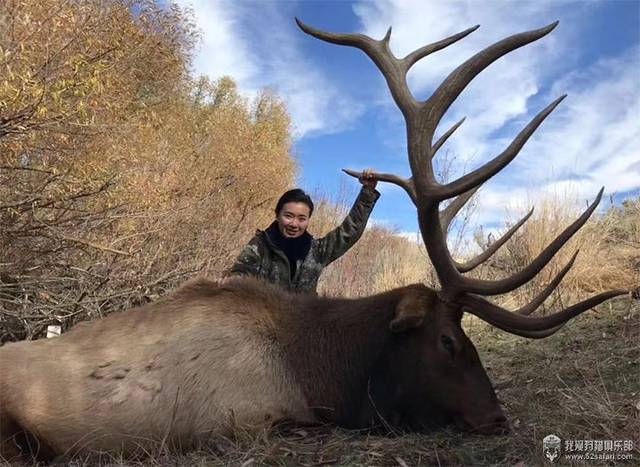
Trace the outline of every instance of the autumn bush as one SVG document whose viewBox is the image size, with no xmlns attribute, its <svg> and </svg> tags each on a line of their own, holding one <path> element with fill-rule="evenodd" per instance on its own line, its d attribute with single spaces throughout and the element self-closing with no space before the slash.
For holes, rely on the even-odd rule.
<svg viewBox="0 0 640 467">
<path fill-rule="evenodd" d="M 569 261 L 575 252 L 579 251 L 576 261 L 557 289 L 542 308 L 542 313 L 550 307 L 561 307 L 590 295 L 613 289 L 633 289 L 640 286 L 640 198 L 631 198 L 618 205 L 609 204 L 600 214 L 596 213 L 555 256 L 549 264 L 528 284 L 499 299 L 503 304 L 511 308 L 522 306 L 538 294 Z M 487 263 L 480 267 L 476 274 L 484 278 L 495 279 L 511 275 L 524 268 L 563 230 L 581 214 L 580 204 L 570 195 L 554 196 L 549 195 L 535 203 L 534 214 L 518 231 Z M 507 226 L 515 224 L 524 212 L 509 213 Z M 487 247 L 486 239 L 476 237 L 481 247 Z"/>
<path fill-rule="evenodd" d="M 0 341 L 38 337 L 49 324 L 71 325 L 76 321 L 131 307 L 172 289 L 195 274 L 218 275 L 257 226 L 269 220 L 274 199 L 292 182 L 296 167 L 290 153 L 289 117 L 280 99 L 266 91 L 251 102 L 241 97 L 230 77 L 214 82 L 190 76 L 191 51 L 199 38 L 187 11 L 148 0 L 22 1 L 0 0 L 0 251 Z"/>
</svg>

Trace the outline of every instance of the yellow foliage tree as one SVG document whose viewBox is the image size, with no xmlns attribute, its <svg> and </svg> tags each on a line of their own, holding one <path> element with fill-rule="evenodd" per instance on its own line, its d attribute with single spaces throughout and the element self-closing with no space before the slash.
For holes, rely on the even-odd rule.
<svg viewBox="0 0 640 467">
<path fill-rule="evenodd" d="M 254 228 L 271 215 L 272 202 L 293 180 L 295 167 L 290 155 L 289 117 L 283 104 L 267 91 L 252 103 L 241 97 L 230 77 L 214 83 L 189 76 L 190 58 L 197 36 L 188 11 L 147 0 L 52 0 L 32 1 L 0 0 L 0 298 L 0 340 L 38 336 L 51 322 L 67 325 L 76 320 L 128 307 L 172 287 L 197 272 L 217 275 Z M 22 312 L 28 310 L 31 320 L 20 319 Z"/>
</svg>

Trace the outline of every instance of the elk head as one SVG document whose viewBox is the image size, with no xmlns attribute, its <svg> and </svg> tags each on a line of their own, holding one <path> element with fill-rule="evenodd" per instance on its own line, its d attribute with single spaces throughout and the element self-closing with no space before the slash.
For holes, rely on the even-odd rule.
<svg viewBox="0 0 640 467">
<path fill-rule="evenodd" d="M 520 132 L 503 152 L 477 169 L 451 182 L 439 183 L 435 178 L 433 160 L 437 152 L 465 119 L 460 120 L 434 142 L 436 128 L 446 111 L 475 76 L 503 55 L 539 39 L 551 32 L 557 26 L 557 22 L 543 28 L 510 36 L 484 49 L 453 70 L 426 101 L 416 101 L 407 84 L 407 72 L 419 60 L 456 42 L 476 30 L 475 26 L 438 42 L 420 48 L 400 59 L 394 56 L 389 47 L 391 28 L 380 41 L 361 34 L 328 33 L 308 26 L 296 19 L 298 26 L 307 34 L 330 43 L 355 47 L 367 54 L 377 66 L 386 80 L 393 98 L 405 118 L 411 178 L 403 178 L 393 174 L 375 173 L 376 180 L 393 183 L 404 189 L 417 208 L 420 231 L 429 257 L 438 276 L 441 289 L 433 292 L 431 303 L 414 309 L 426 310 L 421 318 L 413 311 L 403 323 L 391 325 L 392 331 L 402 332 L 413 328 L 411 336 L 404 336 L 382 371 L 398 373 L 386 380 L 399 381 L 403 390 L 425 392 L 423 408 L 427 412 L 458 418 L 464 424 L 488 433 L 505 431 L 506 424 L 490 383 L 473 346 L 460 327 L 461 315 L 467 312 L 504 331 L 528 338 L 543 338 L 556 332 L 569 320 L 612 297 L 625 294 L 627 290 L 613 290 L 599 294 L 553 314 L 542 317 L 528 317 L 553 291 L 574 263 L 577 252 L 545 289 L 529 303 L 518 310 L 510 311 L 492 303 L 484 297 L 510 292 L 530 281 L 552 258 L 555 254 L 586 222 L 600 201 L 604 188 L 599 193 L 593 203 L 525 268 L 508 278 L 492 281 L 464 276 L 495 253 L 531 215 L 532 211 L 478 256 L 462 264 L 454 260 L 447 246 L 446 232 L 453 218 L 481 185 L 512 161 L 536 129 L 566 96 L 561 96 L 537 114 Z M 414 376 L 409 368 L 402 370 L 402 363 L 410 359 L 417 354 L 423 363 L 424 373 L 415 375 L 415 361 L 411 362 Z M 413 418 L 424 419 L 416 408 L 408 408 L 407 413 Z M 361 174 L 350 169 L 344 172 L 356 177 Z M 387 387 L 385 397 L 394 398 Z M 421 326 L 422 320 L 429 321 L 429 326 Z M 441 209 L 440 204 L 448 200 L 448 204 Z"/>
<path fill-rule="evenodd" d="M 496 397 L 493 387 L 480 361 L 477 351 L 461 327 L 462 312 L 460 308 L 441 302 L 436 291 L 423 285 L 413 285 L 399 290 L 402 294 L 389 328 L 394 336 L 381 353 L 381 360 L 375 365 L 370 377 L 367 397 L 376 410 L 368 416 L 373 420 L 366 424 L 386 423 L 415 430 L 439 427 L 453 422 L 462 428 L 487 434 L 504 433 L 508 431 L 508 424 Z"/>
</svg>

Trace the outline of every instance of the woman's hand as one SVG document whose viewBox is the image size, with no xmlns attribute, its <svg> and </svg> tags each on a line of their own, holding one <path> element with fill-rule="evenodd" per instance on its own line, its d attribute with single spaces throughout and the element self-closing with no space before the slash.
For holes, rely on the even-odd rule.
<svg viewBox="0 0 640 467">
<path fill-rule="evenodd" d="M 369 169 L 365 169 L 362 173 L 358 179 L 363 186 L 369 188 L 373 190 L 377 187 L 377 179 L 375 178 L 373 170 Z"/>
</svg>

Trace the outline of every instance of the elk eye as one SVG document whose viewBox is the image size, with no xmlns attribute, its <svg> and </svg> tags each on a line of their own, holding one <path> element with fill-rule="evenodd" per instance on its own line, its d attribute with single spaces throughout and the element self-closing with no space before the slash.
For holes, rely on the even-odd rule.
<svg viewBox="0 0 640 467">
<path fill-rule="evenodd" d="M 443 346 L 451 355 L 452 356 L 454 355 L 454 351 L 455 349 L 453 341 L 450 337 L 446 335 L 442 335 L 441 338 L 441 342 Z"/>
</svg>

